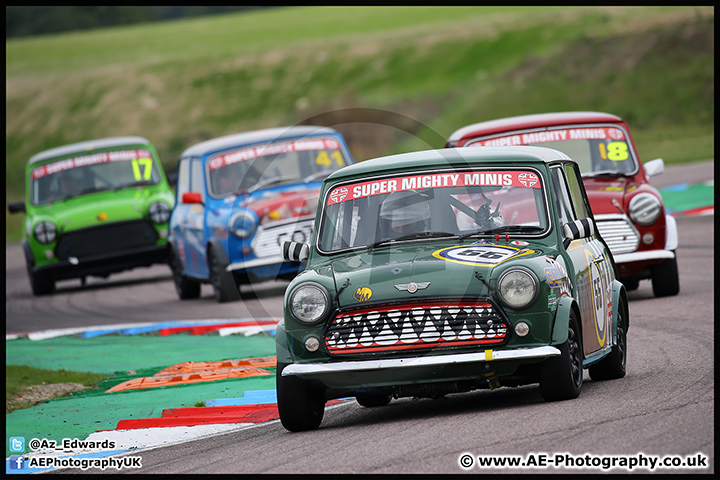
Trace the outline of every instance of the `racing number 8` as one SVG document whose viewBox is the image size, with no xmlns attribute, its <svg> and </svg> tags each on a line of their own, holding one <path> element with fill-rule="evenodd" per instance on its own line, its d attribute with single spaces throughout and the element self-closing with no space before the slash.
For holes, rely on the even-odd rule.
<svg viewBox="0 0 720 480">
<path fill-rule="evenodd" d="M 132 165 L 134 176 L 136 181 L 146 180 L 150 180 L 152 173 L 152 159 L 149 158 L 133 159 L 132 161 Z M 140 165 L 142 165 L 144 169 L 142 175 L 140 169 Z"/>
<path fill-rule="evenodd" d="M 611 142 L 607 144 L 607 146 L 603 143 L 599 144 L 600 155 L 602 159 L 608 159 L 614 161 L 622 161 L 627 159 L 629 155 L 628 152 L 628 147 L 627 143 L 623 142 Z"/>
<path fill-rule="evenodd" d="M 344 164 L 342 156 L 339 151 L 334 151 L 329 157 L 325 149 L 318 154 L 316 158 L 315 163 L 319 165 L 324 165 L 322 166 L 330 167 L 332 163 L 331 157 L 336 160 L 338 166 L 343 166 Z"/>
</svg>

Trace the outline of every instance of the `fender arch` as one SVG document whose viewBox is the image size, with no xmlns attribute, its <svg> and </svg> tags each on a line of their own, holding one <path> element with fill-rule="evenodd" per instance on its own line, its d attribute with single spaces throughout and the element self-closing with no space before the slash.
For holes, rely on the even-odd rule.
<svg viewBox="0 0 720 480">
<path fill-rule="evenodd" d="M 276 344 L 276 355 L 277 363 L 291 364 L 293 361 L 287 345 L 287 336 L 284 327 L 284 319 L 278 322 L 275 336 Z"/>
<path fill-rule="evenodd" d="M 25 256 L 27 264 L 33 267 L 35 266 L 35 261 L 33 253 L 28 241 L 24 238 L 21 243 Z"/>
<path fill-rule="evenodd" d="M 229 265 L 230 261 L 226 250 L 223 246 L 220 241 L 217 237 L 212 237 L 208 242 L 206 250 L 206 259 L 207 257 L 207 252 L 212 248 L 221 264 L 225 266 Z"/>
<path fill-rule="evenodd" d="M 665 249 L 668 250 L 673 251 L 677 249 L 679 244 L 679 239 L 678 235 L 677 224 L 675 218 L 669 215 L 666 215 L 666 236 Z"/>
<path fill-rule="evenodd" d="M 626 290 L 623 284 L 615 278 L 612 285 L 612 300 L 614 308 L 613 307 L 612 322 L 612 345 L 617 345 L 617 321 L 618 309 L 616 307 L 621 299 L 623 301 L 624 317 L 626 320 L 626 334 L 629 329 L 629 308 Z"/>
<path fill-rule="evenodd" d="M 569 317 L 571 310 L 575 311 L 576 317 L 580 320 L 580 315 L 578 306 L 575 299 L 567 295 L 563 295 L 558 302 L 558 306 L 556 311 L 552 334 L 551 345 L 562 345 L 568 338 L 568 333 Z M 582 330 L 582 322 L 580 321 L 578 327 Z"/>
</svg>

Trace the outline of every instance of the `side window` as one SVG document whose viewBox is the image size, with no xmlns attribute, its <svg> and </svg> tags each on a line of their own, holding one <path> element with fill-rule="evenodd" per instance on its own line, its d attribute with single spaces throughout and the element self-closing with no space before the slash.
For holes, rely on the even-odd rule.
<svg viewBox="0 0 720 480">
<path fill-rule="evenodd" d="M 177 196 L 181 199 L 183 194 L 190 191 L 190 177 L 189 173 L 190 159 L 181 159 L 178 169 L 178 175 Z"/>
<path fill-rule="evenodd" d="M 579 177 L 579 173 L 574 165 L 570 164 L 565 164 L 565 170 L 569 187 L 569 191 L 572 198 L 575 209 L 575 212 L 578 218 L 588 218 L 590 215 L 590 211 L 588 205 L 586 205 L 585 198 L 582 192 Z"/>
<path fill-rule="evenodd" d="M 555 167 L 551 169 L 551 174 L 553 178 L 553 189 L 554 197 L 559 214 L 561 223 L 563 225 L 571 221 L 576 219 L 570 198 L 567 185 L 565 181 L 565 176 L 563 170 L 559 167 Z"/>
<path fill-rule="evenodd" d="M 203 204 L 205 204 L 206 200 L 205 185 L 203 171 L 202 167 L 202 163 L 200 159 L 193 159 L 191 166 L 191 188 L 193 192 L 200 192 Z"/>
</svg>

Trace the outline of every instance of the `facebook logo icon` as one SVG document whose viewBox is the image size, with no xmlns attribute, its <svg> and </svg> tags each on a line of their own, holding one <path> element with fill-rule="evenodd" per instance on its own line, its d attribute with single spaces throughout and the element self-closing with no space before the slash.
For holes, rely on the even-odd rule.
<svg viewBox="0 0 720 480">
<path fill-rule="evenodd" d="M 15 470 L 20 470 L 24 469 L 25 458 L 23 456 L 19 455 L 11 455 L 9 459 L 9 463 L 10 469 Z"/>
</svg>

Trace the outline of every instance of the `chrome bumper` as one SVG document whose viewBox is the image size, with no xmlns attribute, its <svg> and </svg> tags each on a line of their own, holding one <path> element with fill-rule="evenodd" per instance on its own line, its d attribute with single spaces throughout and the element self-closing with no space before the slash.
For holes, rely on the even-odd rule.
<svg viewBox="0 0 720 480">
<path fill-rule="evenodd" d="M 281 256 L 274 256 L 270 257 L 260 258 L 244 262 L 238 262 L 232 263 L 226 267 L 226 271 L 231 272 L 234 270 L 242 270 L 262 266 L 277 264 L 283 263 L 284 261 Z"/>
<path fill-rule="evenodd" d="M 641 261 L 665 259 L 671 259 L 675 257 L 675 253 L 667 250 L 651 250 L 653 251 L 637 252 L 618 254 L 614 254 L 613 257 L 616 264 L 635 262 Z"/>
<path fill-rule="evenodd" d="M 550 346 L 527 348 L 511 350 L 486 350 L 482 352 L 472 353 L 429 356 L 375 360 L 353 361 L 326 363 L 292 364 L 285 367 L 282 373 L 283 376 L 317 374 L 329 374 L 359 371 L 376 371 L 390 369 L 435 366 L 443 366 L 466 363 L 541 358 L 546 358 L 560 355 L 560 349 Z"/>
</svg>

